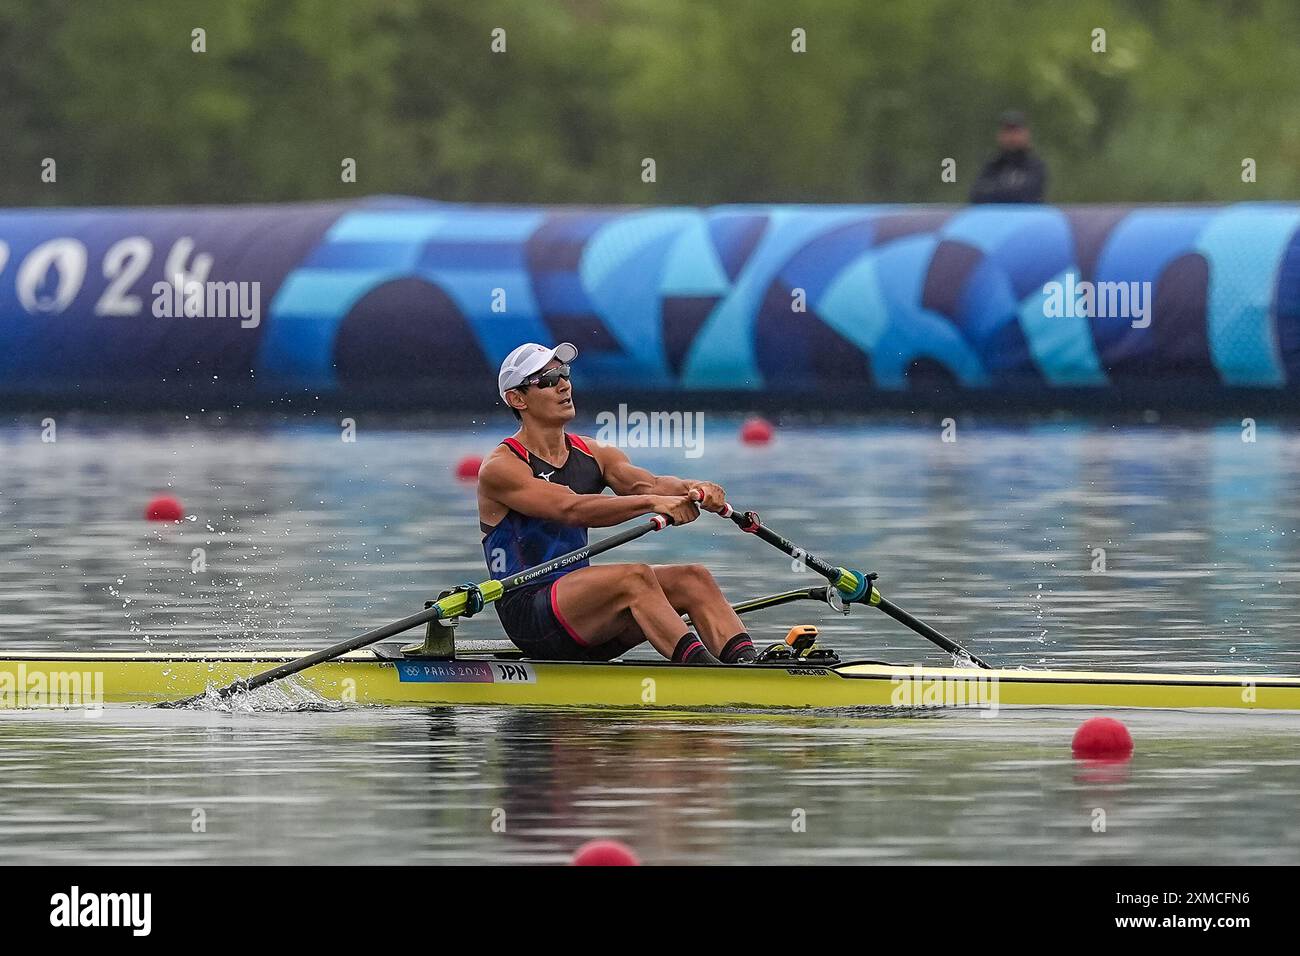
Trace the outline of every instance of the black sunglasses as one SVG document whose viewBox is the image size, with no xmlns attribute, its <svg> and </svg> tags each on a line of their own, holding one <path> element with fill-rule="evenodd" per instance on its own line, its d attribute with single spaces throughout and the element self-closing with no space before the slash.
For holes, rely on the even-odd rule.
<svg viewBox="0 0 1300 956">
<path fill-rule="evenodd" d="M 555 387 L 561 379 L 569 380 L 571 376 L 571 368 L 569 364 L 563 364 L 531 377 L 520 384 L 518 388 L 533 386 L 544 389 Z"/>
</svg>

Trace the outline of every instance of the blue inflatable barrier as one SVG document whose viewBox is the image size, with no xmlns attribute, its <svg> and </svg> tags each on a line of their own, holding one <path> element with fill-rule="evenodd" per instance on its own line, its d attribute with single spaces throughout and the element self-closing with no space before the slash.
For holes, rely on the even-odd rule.
<svg viewBox="0 0 1300 956">
<path fill-rule="evenodd" d="M 580 348 L 574 382 L 583 390 L 760 399 L 778 392 L 830 409 L 853 410 L 893 396 L 966 390 L 1015 401 L 1071 394 L 1161 388 L 1191 403 L 1244 388 L 1290 396 L 1300 376 L 1300 204 L 1105 207 L 749 206 L 626 209 L 465 206 L 395 197 L 352 202 L 218 208 L 13 210 L 0 212 L 0 395 L 9 400 L 165 404 L 217 400 L 254 405 L 303 398 L 455 408 L 494 400 L 495 367 L 521 341 L 572 341 Z"/>
</svg>

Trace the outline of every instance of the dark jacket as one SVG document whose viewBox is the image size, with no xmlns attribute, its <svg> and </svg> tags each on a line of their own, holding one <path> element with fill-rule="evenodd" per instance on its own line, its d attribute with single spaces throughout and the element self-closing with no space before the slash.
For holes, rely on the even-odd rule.
<svg viewBox="0 0 1300 956">
<path fill-rule="evenodd" d="M 1047 172 L 1045 164 L 1037 154 L 1030 150 L 1001 152 L 985 166 L 972 188 L 970 198 L 972 203 L 1040 203 L 1044 201 Z"/>
</svg>

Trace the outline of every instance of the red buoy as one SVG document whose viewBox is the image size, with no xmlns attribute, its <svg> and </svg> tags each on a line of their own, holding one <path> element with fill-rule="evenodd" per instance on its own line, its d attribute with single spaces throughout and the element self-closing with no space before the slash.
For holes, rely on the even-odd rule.
<svg viewBox="0 0 1300 956">
<path fill-rule="evenodd" d="M 589 842 L 577 849 L 572 859 L 572 864 L 578 866 L 639 866 L 640 862 L 635 853 L 626 845 L 616 840 L 597 839 Z"/>
<path fill-rule="evenodd" d="M 749 445 L 766 445 L 772 441 L 775 433 L 775 428 L 770 422 L 763 418 L 755 416 L 748 419 L 742 424 L 740 436 L 743 443 Z"/>
<path fill-rule="evenodd" d="M 183 520 L 184 516 L 183 506 L 177 498 L 167 495 L 154 497 L 146 507 L 145 516 L 148 521 L 173 522 Z"/>
<path fill-rule="evenodd" d="M 456 478 L 461 481 L 477 481 L 478 474 L 482 464 L 482 458 L 478 456 L 465 456 L 458 461 L 455 468 Z"/>
<path fill-rule="evenodd" d="M 1124 724 L 1117 720 L 1107 717 L 1094 717 L 1084 722 L 1077 730 L 1072 741 L 1072 751 L 1075 757 L 1090 759 L 1105 759 L 1126 758 L 1130 756 L 1135 748 L 1130 733 Z"/>
</svg>

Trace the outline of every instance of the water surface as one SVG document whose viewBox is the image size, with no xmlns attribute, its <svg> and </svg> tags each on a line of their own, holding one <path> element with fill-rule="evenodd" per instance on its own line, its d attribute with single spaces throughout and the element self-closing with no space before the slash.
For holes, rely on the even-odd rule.
<svg viewBox="0 0 1300 956">
<path fill-rule="evenodd" d="M 1300 862 L 1293 812 L 1300 783 L 1293 718 L 1263 715 L 1127 714 L 1139 747 L 1126 768 L 1090 768 L 1069 758 L 1069 739 L 1082 714 L 899 717 L 353 709 L 334 713 L 182 713 L 112 708 L 94 720 L 79 713 L 0 713 L 0 856 L 22 862 L 558 862 L 589 836 L 619 835 L 651 862 Z M 732 500 L 820 555 L 880 573 L 884 593 L 989 659 L 1010 666 L 1300 673 L 1297 610 L 1300 444 L 1292 427 L 1261 427 L 1253 444 L 1234 426 L 1112 428 L 1093 424 L 959 422 L 957 442 L 943 443 L 937 420 L 785 429 L 770 448 L 746 448 L 734 441 L 735 420 L 709 419 L 702 457 L 670 449 L 629 450 L 647 468 L 721 481 Z M 59 422 L 57 443 L 41 443 L 37 416 L 0 428 L 0 639 L 6 649 L 312 648 L 409 613 L 446 586 L 483 577 L 472 487 L 455 482 L 449 468 L 463 454 L 484 453 L 512 427 L 502 420 L 467 429 L 360 417 L 355 444 L 331 424 L 71 418 Z M 704 562 L 735 599 L 816 583 L 777 552 L 707 514 L 692 525 L 642 539 L 607 560 Z M 815 622 L 843 655 L 941 663 L 944 656 L 882 616 L 859 608 L 848 619 L 793 605 L 751 619 L 759 639 L 778 639 L 792 623 Z M 179 495 L 192 519 L 171 527 L 140 521 L 144 500 L 160 490 Z M 461 628 L 464 637 L 498 637 L 490 612 Z"/>
</svg>

